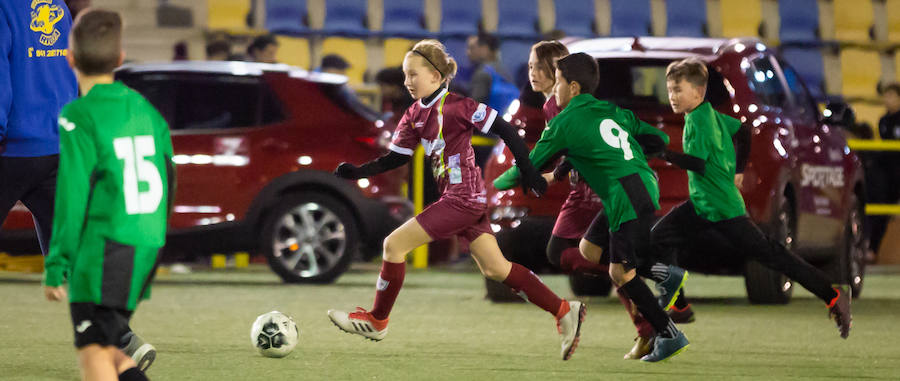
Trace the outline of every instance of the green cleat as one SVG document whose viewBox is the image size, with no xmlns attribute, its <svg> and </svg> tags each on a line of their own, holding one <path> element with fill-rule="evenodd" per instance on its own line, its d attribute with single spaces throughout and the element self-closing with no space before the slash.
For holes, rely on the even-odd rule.
<svg viewBox="0 0 900 381">
<path fill-rule="evenodd" d="M 657 283 L 656 287 L 659 293 L 658 297 L 660 307 L 667 312 L 674 304 L 681 289 L 684 285 L 688 277 L 688 272 L 682 268 L 670 265 L 668 267 L 668 276 L 663 282 Z"/>
<path fill-rule="evenodd" d="M 653 349 L 651 353 L 641 358 L 641 361 L 646 362 L 657 362 L 664 361 L 686 350 L 689 345 L 689 342 L 683 332 L 679 332 L 677 336 L 673 338 L 664 338 L 660 336 L 656 337 Z"/>
</svg>

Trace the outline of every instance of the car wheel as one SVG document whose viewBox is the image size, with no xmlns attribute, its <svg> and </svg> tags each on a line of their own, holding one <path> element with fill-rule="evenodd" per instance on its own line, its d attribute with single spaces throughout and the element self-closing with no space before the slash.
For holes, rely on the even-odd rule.
<svg viewBox="0 0 900 381">
<path fill-rule="evenodd" d="M 613 288 L 612 283 L 607 273 L 598 275 L 578 273 L 579 274 L 569 274 L 569 280 L 570 286 L 574 294 L 578 296 L 608 296 Z"/>
<path fill-rule="evenodd" d="M 852 197 L 850 205 L 850 212 L 845 230 L 845 248 L 841 258 L 840 274 L 842 275 L 842 280 L 849 284 L 854 298 L 859 296 L 863 289 L 866 260 L 865 262 L 866 249 L 868 245 L 865 238 L 863 217 L 864 213 L 862 204 L 854 193 Z"/>
<path fill-rule="evenodd" d="M 272 270 L 288 283 L 325 283 L 332 282 L 347 270 L 353 259 L 358 242 L 357 224 L 350 210 L 341 202 L 331 197 L 318 193 L 301 193 L 287 196 L 277 203 L 266 215 L 260 246 Z"/>
<path fill-rule="evenodd" d="M 755 261 L 750 260 L 745 265 L 744 271 L 745 283 L 749 301 L 754 304 L 786 304 L 791 300 L 793 289 L 793 282 L 783 274 L 772 270 Z M 793 209 L 786 195 L 783 195 L 780 199 L 774 220 L 772 224 L 772 235 L 790 250 L 795 239 L 796 223 Z"/>
<path fill-rule="evenodd" d="M 498 245 L 506 259 L 519 264 L 538 274 L 553 268 L 546 259 L 545 248 L 552 230 L 553 220 L 547 219 L 526 219 L 521 225 L 515 228 L 504 230 L 496 234 Z M 522 298 L 501 282 L 485 278 L 486 290 L 486 297 L 493 302 L 525 302 Z"/>
<path fill-rule="evenodd" d="M 514 303 L 525 302 L 525 300 L 502 282 L 495 281 L 485 277 L 486 294 L 486 298 L 495 303 Z"/>
</svg>

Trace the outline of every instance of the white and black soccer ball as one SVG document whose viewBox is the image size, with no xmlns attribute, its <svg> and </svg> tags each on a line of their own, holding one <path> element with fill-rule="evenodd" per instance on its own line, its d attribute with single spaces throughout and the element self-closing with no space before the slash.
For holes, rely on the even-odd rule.
<svg viewBox="0 0 900 381">
<path fill-rule="evenodd" d="M 264 356 L 277 358 L 284 357 L 291 353 L 297 344 L 299 337 L 299 330 L 292 318 L 278 311 L 273 311 L 258 316 L 251 328 L 250 336 L 251 342 L 259 351 Z"/>
</svg>

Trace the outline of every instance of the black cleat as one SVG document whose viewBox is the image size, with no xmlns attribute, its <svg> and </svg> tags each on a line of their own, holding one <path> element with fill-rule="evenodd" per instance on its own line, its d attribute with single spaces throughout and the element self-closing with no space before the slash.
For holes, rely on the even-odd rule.
<svg viewBox="0 0 900 381">
<path fill-rule="evenodd" d="M 829 313 L 830 318 L 835 321 L 842 338 L 846 339 L 849 335 L 852 323 L 852 318 L 850 310 L 851 295 L 851 291 L 847 290 L 846 292 L 836 287 L 835 290 L 838 294 L 828 305 Z"/>
<path fill-rule="evenodd" d="M 667 312 L 670 318 L 674 323 L 679 324 L 685 324 L 694 322 L 696 320 L 690 304 L 688 304 L 684 309 L 680 309 L 676 306 L 673 305 L 671 309 Z"/>
</svg>

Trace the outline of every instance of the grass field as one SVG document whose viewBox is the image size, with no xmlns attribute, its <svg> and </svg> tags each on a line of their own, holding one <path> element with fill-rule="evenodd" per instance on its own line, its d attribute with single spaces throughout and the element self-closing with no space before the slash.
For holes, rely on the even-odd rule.
<svg viewBox="0 0 900 381">
<path fill-rule="evenodd" d="M 853 303 L 854 326 L 849 339 L 841 340 L 823 305 L 805 290 L 796 290 L 793 303 L 783 306 L 751 306 L 746 301 L 741 277 L 692 276 L 687 287 L 698 317 L 697 322 L 681 326 L 693 344 L 686 352 L 664 364 L 646 364 L 621 358 L 631 348 L 634 331 L 616 298 L 590 298 L 580 346 L 570 362 L 560 361 L 558 338 L 552 316 L 529 304 L 493 304 L 484 300 L 483 279 L 473 272 L 409 271 L 392 317 L 391 330 L 384 341 L 376 343 L 340 332 L 325 316 L 327 308 L 371 307 L 376 268 L 364 265 L 343 276 L 336 284 L 320 286 L 284 285 L 264 268 L 161 276 L 155 284 L 152 300 L 141 305 L 132 322 L 134 330 L 156 346 L 160 354 L 147 374 L 155 380 L 440 380 L 659 379 L 899 379 L 900 371 L 900 275 L 869 275 L 864 297 Z M 0 380 L 74 380 L 78 377 L 67 305 L 43 301 L 38 274 L 0 273 L 0 358 Z M 282 359 L 263 358 L 251 347 L 248 330 L 256 315 L 275 309 L 293 316 L 301 331 L 301 342 L 291 355 Z M 562 295 L 571 296 L 564 276 L 545 276 L 545 282 Z"/>
</svg>

